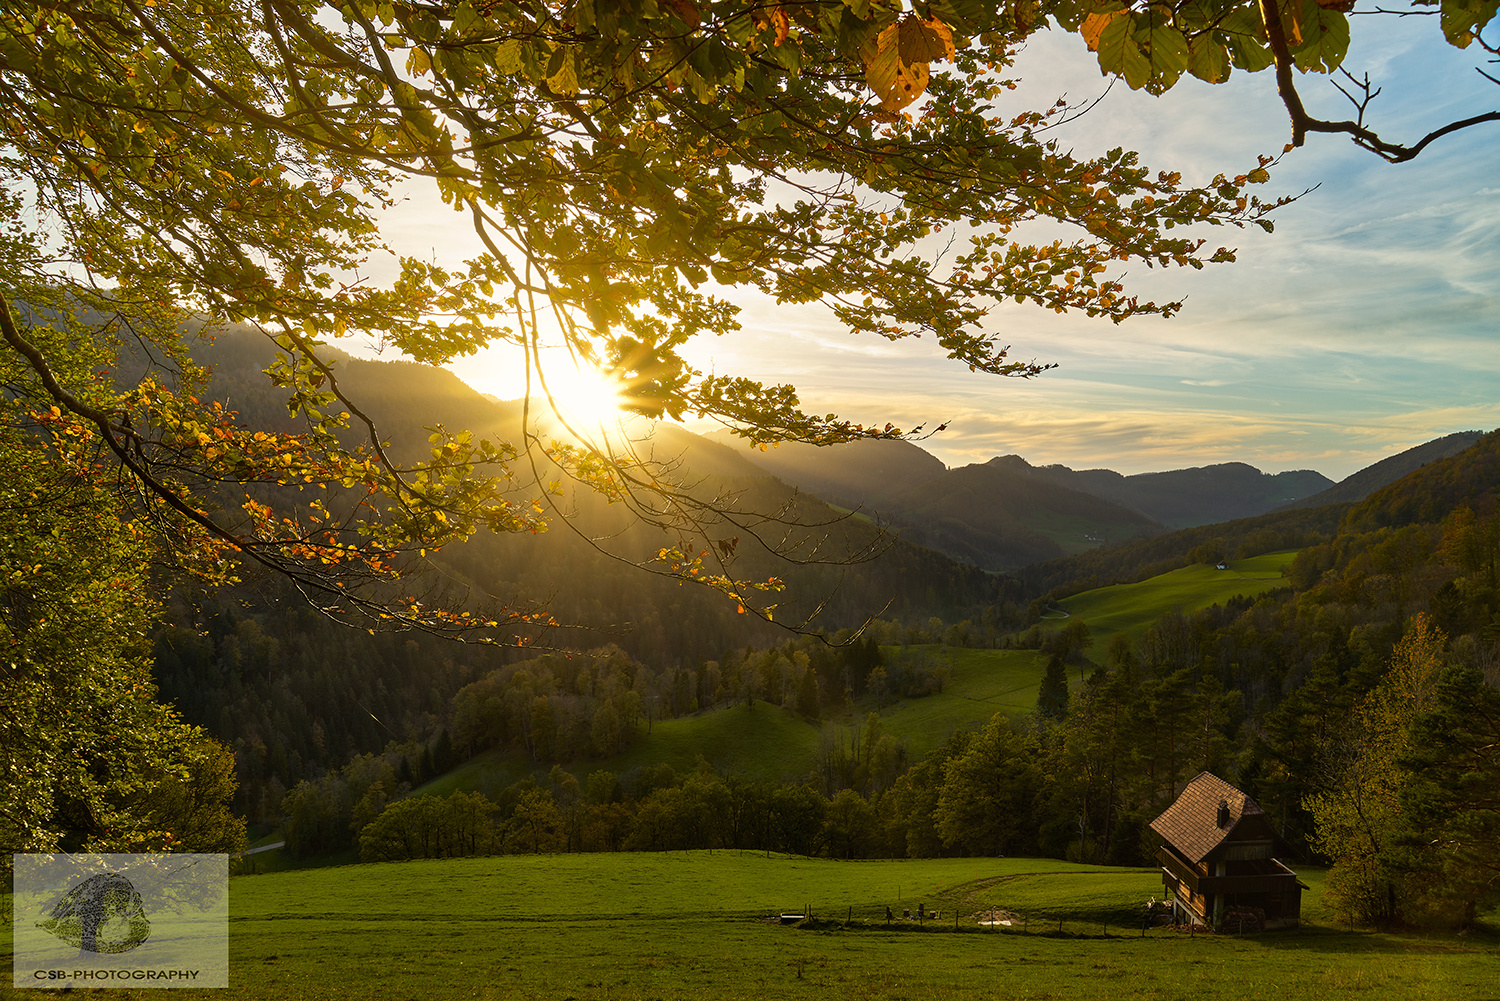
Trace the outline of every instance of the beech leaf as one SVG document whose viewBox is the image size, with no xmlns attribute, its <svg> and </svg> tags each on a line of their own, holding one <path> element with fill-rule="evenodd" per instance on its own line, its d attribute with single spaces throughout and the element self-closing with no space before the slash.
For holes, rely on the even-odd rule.
<svg viewBox="0 0 1500 1001">
<path fill-rule="evenodd" d="M 899 50 L 899 25 L 892 24 L 880 32 L 873 45 L 867 42 L 861 53 L 865 62 L 867 83 L 881 100 L 882 108 L 892 112 L 905 108 L 924 93 L 929 79 L 929 66 L 924 62 L 908 65 L 902 62 Z"/>
<path fill-rule="evenodd" d="M 952 57 L 955 53 L 952 32 L 939 20 L 924 21 L 914 14 L 904 17 L 898 24 L 898 52 L 902 63 L 908 66 Z"/>
</svg>

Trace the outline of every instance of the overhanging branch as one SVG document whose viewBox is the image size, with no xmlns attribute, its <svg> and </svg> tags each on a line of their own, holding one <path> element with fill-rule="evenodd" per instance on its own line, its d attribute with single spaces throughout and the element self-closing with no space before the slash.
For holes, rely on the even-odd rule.
<svg viewBox="0 0 1500 1001">
<path fill-rule="evenodd" d="M 1486 122 L 1500 122 L 1500 111 L 1493 111 L 1450 123 L 1430 132 L 1416 143 L 1409 146 L 1384 140 L 1379 134 L 1355 120 L 1333 121 L 1317 118 L 1307 112 L 1295 85 L 1293 60 L 1276 0 L 1260 0 L 1259 5 L 1262 19 L 1274 58 L 1278 91 L 1290 117 L 1292 128 L 1292 147 L 1303 146 L 1308 132 L 1348 134 L 1357 145 L 1392 163 L 1406 162 L 1416 157 L 1432 142 L 1446 135 Z"/>
</svg>

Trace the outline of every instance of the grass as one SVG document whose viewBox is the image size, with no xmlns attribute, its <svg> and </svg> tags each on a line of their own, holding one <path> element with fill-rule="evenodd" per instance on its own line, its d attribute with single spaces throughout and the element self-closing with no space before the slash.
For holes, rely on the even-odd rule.
<svg viewBox="0 0 1500 1001">
<path fill-rule="evenodd" d="M 1455 1001 L 1500 997 L 1500 940 L 1491 929 L 1463 938 L 1350 933 L 1321 924 L 1321 875 L 1308 873 L 1304 929 L 1237 938 L 1140 929 L 1131 919 L 1145 899 L 1162 888 L 1155 870 L 1083 866 L 1050 860 L 1000 859 L 840 862 L 731 851 L 440 860 L 237 877 L 231 881 L 231 985 L 233 998 L 299 1001 L 327 998 L 462 998 L 603 1001 L 783 999 L 1129 999 L 1272 998 L 1283 1001 L 1377 997 Z M 1024 915 L 1026 930 L 979 930 L 968 917 L 988 905 Z M 935 923 L 884 922 L 886 905 L 897 914 L 919 901 L 943 913 Z M 801 929 L 768 924 L 765 915 L 811 906 L 814 920 Z M 92 998 L 152 997 L 134 990 L 103 990 Z M 952 932 L 955 908 L 965 933 Z"/>
<path fill-rule="evenodd" d="M 700 754 L 718 769 L 749 779 L 784 780 L 804 776 L 811 768 L 819 740 L 818 728 L 774 704 L 758 701 L 751 707 L 738 704 L 699 714 L 657 722 L 623 754 L 572 769 L 578 774 L 586 774 L 594 767 L 607 768 L 622 774 L 640 766 L 668 762 L 681 774 L 693 770 Z"/>
<path fill-rule="evenodd" d="M 1035 709 L 1039 684 L 1046 665 L 1045 657 L 1032 650 L 993 650 L 932 646 L 913 646 L 906 649 L 949 664 L 953 674 L 942 692 L 917 699 L 901 700 L 881 712 L 885 731 L 905 741 L 913 760 L 942 744 L 954 730 L 977 728 L 999 711 L 1017 717 Z"/>
<path fill-rule="evenodd" d="M 1282 572 L 1292 561 L 1296 551 L 1283 551 L 1242 560 L 1228 561 L 1225 571 L 1206 565 L 1194 565 L 1169 572 L 1138 583 L 1115 585 L 1080 593 L 1059 603 L 1071 616 L 1087 623 L 1093 640 L 1089 656 L 1100 660 L 1109 638 L 1117 633 L 1125 633 L 1135 640 L 1158 618 L 1170 612 L 1191 613 L 1242 595 L 1255 595 L 1284 586 Z"/>
</svg>

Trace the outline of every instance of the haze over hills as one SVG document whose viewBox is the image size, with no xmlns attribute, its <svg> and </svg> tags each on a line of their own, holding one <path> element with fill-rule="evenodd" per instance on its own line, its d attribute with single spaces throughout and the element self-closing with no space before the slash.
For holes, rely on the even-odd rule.
<svg viewBox="0 0 1500 1001">
<path fill-rule="evenodd" d="M 730 516 L 705 513 L 689 533 L 695 548 L 735 539 L 725 572 L 739 579 L 781 578 L 788 587 L 766 599 L 777 603 L 776 620 L 791 622 L 821 606 L 816 625 L 831 630 L 856 625 L 894 600 L 889 613 L 942 614 L 994 600 L 999 584 L 973 568 L 902 539 L 883 538 L 875 526 L 840 514 L 809 493 L 799 494 L 736 451 L 670 424 L 661 424 L 633 450 L 690 493 L 731 511 Z M 482 533 L 443 550 L 435 566 L 436 576 L 498 596 L 542 597 L 559 620 L 595 627 L 562 641 L 588 646 L 613 639 L 632 653 L 670 663 L 719 656 L 726 647 L 780 636 L 779 631 L 737 611 L 732 599 L 627 566 L 648 561 L 662 548 L 679 542 L 589 490 L 569 488 L 566 481 L 549 530 L 536 537 Z M 429 427 L 439 424 L 496 440 L 517 442 L 522 429 L 518 402 L 498 402 L 474 391 L 449 372 L 420 365 L 339 357 L 335 370 L 345 391 L 372 418 L 397 461 L 421 461 L 427 457 Z M 213 392 L 257 426 L 291 427 L 281 395 L 261 374 L 273 351 L 259 335 L 231 330 L 198 354 L 214 368 Z M 535 484 L 558 476 L 543 459 L 535 474 L 525 458 L 512 462 L 517 499 L 550 496 Z M 705 574 L 719 571 L 710 558 Z"/>
<path fill-rule="evenodd" d="M 948 471 L 943 462 L 911 441 L 885 439 L 856 441 L 834 447 L 821 447 L 795 442 L 787 442 L 761 450 L 726 431 L 720 431 L 706 437 L 746 454 L 751 462 L 787 483 L 840 506 L 882 509 L 888 497 L 944 475 Z"/>
</svg>

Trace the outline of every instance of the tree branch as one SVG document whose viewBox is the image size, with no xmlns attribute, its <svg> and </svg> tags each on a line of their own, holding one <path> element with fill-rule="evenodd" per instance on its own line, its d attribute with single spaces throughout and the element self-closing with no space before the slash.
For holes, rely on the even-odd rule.
<svg viewBox="0 0 1500 1001">
<path fill-rule="evenodd" d="M 1304 146 L 1306 134 L 1310 132 L 1348 134 L 1357 145 L 1392 163 L 1406 162 L 1416 157 L 1433 141 L 1454 132 L 1488 122 L 1500 122 L 1500 111 L 1493 111 L 1450 123 L 1432 131 L 1411 146 L 1386 141 L 1359 121 L 1331 121 L 1317 118 L 1308 114 L 1296 88 L 1293 74 L 1294 62 L 1290 52 L 1284 27 L 1275 0 L 1259 0 L 1261 16 L 1274 57 L 1278 90 L 1292 123 L 1292 147 Z"/>
</svg>

